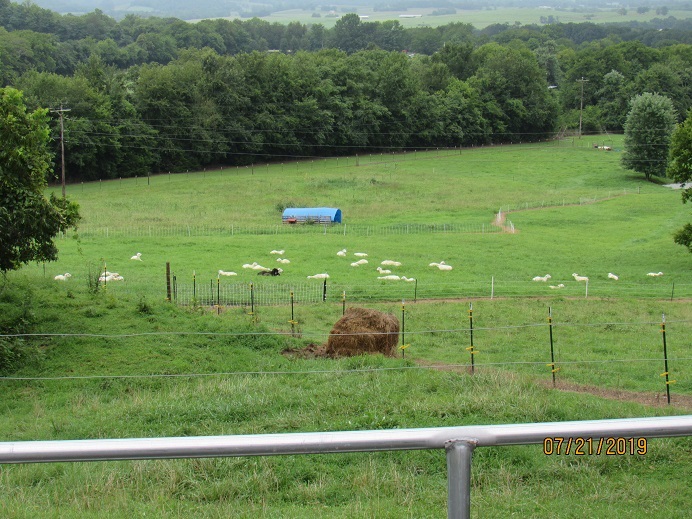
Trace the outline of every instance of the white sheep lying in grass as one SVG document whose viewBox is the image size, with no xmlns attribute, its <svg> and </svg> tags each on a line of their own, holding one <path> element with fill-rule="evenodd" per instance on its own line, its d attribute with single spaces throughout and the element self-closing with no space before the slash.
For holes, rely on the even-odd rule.
<svg viewBox="0 0 692 519">
<path fill-rule="evenodd" d="M 572 275 L 576 281 L 584 281 L 588 282 L 589 280 L 589 278 L 585 276 L 581 276 L 576 273 L 573 273 Z"/>
<path fill-rule="evenodd" d="M 270 253 L 271 254 L 282 255 L 286 252 L 283 250 L 272 250 Z"/>
<path fill-rule="evenodd" d="M 651 272 L 647 274 L 647 276 L 654 277 L 658 277 L 663 275 L 663 272 L 653 273 L 655 272 Z"/>
<path fill-rule="evenodd" d="M 388 266 L 401 266 L 401 262 L 390 260 L 385 260 L 381 262 L 381 265 Z"/>
<path fill-rule="evenodd" d="M 537 276 L 532 279 L 532 281 L 538 281 L 547 282 L 547 280 L 551 278 L 551 275 L 549 274 L 544 275 L 546 276 Z"/>
<path fill-rule="evenodd" d="M 565 285 L 561 283 L 555 286 L 551 285 L 548 287 L 552 289 L 557 289 L 564 288 Z"/>
<path fill-rule="evenodd" d="M 402 279 L 398 276 L 396 275 L 389 275 L 385 276 L 377 277 L 378 280 L 398 280 Z"/>
<path fill-rule="evenodd" d="M 337 252 L 337 256 L 345 257 L 347 252 L 347 249 L 343 249 Z"/>
<path fill-rule="evenodd" d="M 402 276 L 401 279 L 403 281 L 410 282 L 414 282 L 417 280 L 414 278 L 408 278 L 404 276 Z"/>
<path fill-rule="evenodd" d="M 71 277 L 72 277 L 70 273 L 64 273 L 66 274 L 56 275 L 54 278 L 54 280 L 63 281 L 65 281 Z"/>
<path fill-rule="evenodd" d="M 383 269 L 379 266 L 376 269 L 380 274 L 384 275 L 391 274 L 391 270 Z"/>
<path fill-rule="evenodd" d="M 368 260 L 362 259 L 355 262 L 351 263 L 351 266 L 354 267 L 358 267 L 360 266 L 368 263 Z"/>
<path fill-rule="evenodd" d="M 329 277 L 330 276 L 326 273 L 322 273 L 320 274 L 316 274 L 311 276 L 307 276 L 308 279 L 328 279 Z"/>
<path fill-rule="evenodd" d="M 366 253 L 356 252 L 358 253 L 354 253 L 354 256 L 361 257 L 366 257 L 369 255 Z"/>
<path fill-rule="evenodd" d="M 437 266 L 439 270 L 448 271 L 450 271 L 454 268 L 450 265 L 445 264 L 441 264 Z"/>
<path fill-rule="evenodd" d="M 285 258 L 277 258 L 277 260 L 276 261 L 283 264 L 289 264 L 290 262 L 290 260 Z"/>
<path fill-rule="evenodd" d="M 231 271 L 227 271 L 219 270 L 218 273 L 219 276 L 237 276 L 237 273 Z"/>
<path fill-rule="evenodd" d="M 242 265 L 242 268 L 247 269 L 252 269 L 259 264 L 256 263 L 258 262 L 254 262 L 251 264 L 247 264 L 247 263 Z"/>
<path fill-rule="evenodd" d="M 611 279 L 615 280 L 619 280 L 619 276 L 616 276 L 618 275 L 612 273 L 608 273 L 608 278 Z"/>
<path fill-rule="evenodd" d="M 99 277 L 99 281 L 101 282 L 118 281 L 122 281 L 124 280 L 123 276 L 120 275 L 116 272 L 109 272 L 107 271 Z"/>
<path fill-rule="evenodd" d="M 142 261 L 141 256 L 143 255 L 139 252 L 130 258 L 131 260 L 135 260 Z"/>
</svg>

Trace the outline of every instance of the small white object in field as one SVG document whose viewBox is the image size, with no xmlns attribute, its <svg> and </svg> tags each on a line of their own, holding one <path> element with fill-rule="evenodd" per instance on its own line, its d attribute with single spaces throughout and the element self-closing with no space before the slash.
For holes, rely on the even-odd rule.
<svg viewBox="0 0 692 519">
<path fill-rule="evenodd" d="M 551 275 L 549 274 L 544 275 L 546 276 L 537 276 L 532 279 L 534 281 L 538 281 L 547 282 L 547 280 L 551 278 Z"/>
<path fill-rule="evenodd" d="M 574 274 L 572 275 L 576 281 L 588 281 L 589 279 L 589 278 L 585 276 L 581 276 L 576 273 L 572 273 Z"/>
<path fill-rule="evenodd" d="M 337 254 L 338 256 L 345 257 L 346 255 L 347 250 L 345 249 L 343 249 L 337 252 Z"/>
<path fill-rule="evenodd" d="M 328 279 L 329 277 L 330 276 L 326 273 L 322 273 L 320 274 L 316 274 L 311 276 L 307 276 L 308 279 Z"/>
<path fill-rule="evenodd" d="M 65 281 L 71 277 L 72 277 L 70 273 L 66 273 L 61 275 L 56 275 L 54 278 L 54 280 L 63 281 Z"/>
<path fill-rule="evenodd" d="M 450 265 L 445 264 L 441 264 L 437 266 L 439 270 L 448 271 L 450 271 L 454 268 Z"/>
<path fill-rule="evenodd" d="M 390 260 L 385 260 L 381 262 L 381 265 L 390 266 L 401 266 L 401 262 Z"/>
<path fill-rule="evenodd" d="M 283 255 L 285 251 L 283 250 L 273 250 L 269 253 L 272 254 Z"/>
<path fill-rule="evenodd" d="M 369 255 L 366 253 L 356 252 L 358 253 L 354 253 L 354 256 L 361 257 L 366 257 Z"/>
<path fill-rule="evenodd" d="M 618 280 L 619 278 L 620 277 L 615 274 L 611 273 L 608 273 L 608 278 L 615 280 Z"/>
<path fill-rule="evenodd" d="M 130 258 L 131 260 L 135 260 L 142 261 L 141 256 L 143 255 L 139 252 Z"/>
<path fill-rule="evenodd" d="M 236 273 L 231 271 L 227 271 L 219 270 L 218 273 L 221 276 L 235 276 L 238 274 Z"/>
<path fill-rule="evenodd" d="M 561 283 L 555 286 L 551 285 L 548 287 L 552 289 L 557 289 L 564 288 L 565 285 Z"/>
<path fill-rule="evenodd" d="M 391 274 L 391 270 L 383 269 L 382 268 L 378 266 L 376 269 L 379 273 L 383 275 L 390 274 Z"/>
<path fill-rule="evenodd" d="M 647 274 L 647 276 L 656 277 L 662 276 L 663 274 L 663 272 L 653 273 L 655 272 L 651 272 Z"/>
<path fill-rule="evenodd" d="M 388 276 L 383 276 L 376 278 L 379 280 L 398 280 L 402 279 L 398 276 L 396 275 L 386 275 Z"/>
<path fill-rule="evenodd" d="M 284 264 L 289 264 L 290 262 L 290 260 L 285 258 L 277 258 L 277 262 Z"/>
</svg>

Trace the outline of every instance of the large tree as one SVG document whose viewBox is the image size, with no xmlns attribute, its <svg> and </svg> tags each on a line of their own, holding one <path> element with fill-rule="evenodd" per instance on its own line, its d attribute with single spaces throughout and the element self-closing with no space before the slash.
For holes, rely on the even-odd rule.
<svg viewBox="0 0 692 519">
<path fill-rule="evenodd" d="M 646 93 L 633 97 L 625 124 L 624 152 L 622 158 L 622 163 L 625 168 L 644 174 L 646 179 L 650 180 L 653 175 L 665 176 L 671 136 L 676 124 L 676 114 L 671 100 L 667 97 L 652 93 Z"/>
<path fill-rule="evenodd" d="M 50 133 L 47 122 L 47 110 L 42 108 L 28 113 L 21 91 L 8 87 L 0 89 L 0 167 L 0 272 L 14 271 L 30 261 L 51 261 L 57 259 L 57 249 L 52 240 L 58 233 L 76 225 L 79 218 L 77 205 L 64 198 L 51 197 L 47 200 L 43 192 L 46 185 L 46 176 L 52 166 L 52 156 L 48 147 Z"/>
<path fill-rule="evenodd" d="M 684 203 L 692 200 L 692 110 L 690 110 L 685 121 L 677 126 L 672 135 L 670 149 L 670 160 L 668 170 L 668 175 L 677 182 L 688 185 L 682 192 L 682 199 Z M 688 223 L 674 235 L 674 241 L 679 244 L 687 247 L 692 253 L 692 224 Z"/>
</svg>

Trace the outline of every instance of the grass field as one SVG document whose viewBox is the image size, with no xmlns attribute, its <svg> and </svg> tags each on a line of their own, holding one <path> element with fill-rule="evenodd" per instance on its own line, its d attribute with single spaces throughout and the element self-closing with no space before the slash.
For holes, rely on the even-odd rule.
<svg viewBox="0 0 692 519">
<path fill-rule="evenodd" d="M 334 16 L 328 16 L 329 13 L 319 11 L 294 9 L 274 13 L 269 16 L 262 17 L 263 20 L 285 24 L 296 21 L 305 24 L 319 23 L 331 28 L 347 12 L 357 12 L 367 22 L 380 22 L 388 20 L 396 20 L 404 27 L 435 27 L 452 23 L 468 23 L 481 30 L 489 25 L 506 23 L 510 25 L 517 23 L 524 25 L 533 24 L 540 24 L 541 18 L 552 16 L 562 23 L 579 23 L 583 22 L 604 23 L 646 22 L 658 18 L 675 17 L 679 19 L 690 18 L 690 11 L 670 9 L 666 16 L 656 15 L 655 10 L 640 14 L 634 9 L 628 9 L 627 15 L 617 13 L 618 8 L 608 8 L 588 10 L 564 10 L 533 8 L 504 8 L 468 10 L 457 9 L 456 15 L 432 15 L 438 8 L 419 8 L 402 11 L 378 11 L 364 7 L 350 10 L 341 10 Z M 413 18 L 405 17 L 416 14 L 422 16 Z M 314 17 L 312 13 L 319 13 L 320 17 Z"/>
<path fill-rule="evenodd" d="M 692 281 L 689 252 L 673 243 L 671 233 L 690 218 L 678 192 L 644 181 L 619 167 L 619 137 L 609 137 L 614 153 L 594 150 L 589 140 L 368 157 L 273 165 L 68 186 L 68 194 L 80 203 L 84 220 L 78 236 L 59 239 L 60 259 L 56 264 L 30 266 L 10 275 L 0 290 L 0 323 L 44 335 L 24 337 L 26 364 L 1 380 L 0 437 L 5 441 L 355 430 L 632 417 L 689 413 L 692 390 L 691 334 L 692 306 L 682 292 Z M 441 517 L 446 509 L 445 453 L 423 451 L 373 454 L 0 466 L 0 517 Z M 544 457 L 539 446 L 478 449 L 474 456 L 472 510 L 474 517 L 687 516 L 692 496 L 692 441 L 684 439 L 651 440 L 647 456 Z M 271 284 L 304 283 L 307 275 L 328 270 L 330 292 L 383 294 L 357 303 L 402 316 L 401 294 L 405 292 L 406 358 L 310 359 L 280 354 L 284 349 L 322 343 L 343 309 L 338 297 L 319 304 L 282 305 L 215 309 L 200 305 L 181 307 L 165 302 L 165 263 L 169 260 L 179 279 L 192 278 L 215 282 L 217 269 L 236 270 L 241 284 L 259 280 L 242 263 L 276 261 L 269 251 L 281 248 L 291 261 Z M 284 205 L 340 206 L 347 233 L 284 232 L 279 220 Z M 377 233 L 391 225 L 465 223 L 490 226 L 501 207 L 518 232 Z M 407 287 L 376 280 L 375 266 L 385 257 L 403 262 L 396 272 L 417 277 L 420 287 L 444 297 L 412 303 Z M 552 309 L 557 382 L 596 387 L 607 398 L 551 388 L 548 308 Z M 665 406 L 660 321 L 666 314 L 673 406 Z M 86 279 L 105 265 L 126 279 L 94 292 Z M 469 303 L 473 305 L 476 374 L 468 375 Z M 497 297 L 467 295 L 472 283 L 497 279 Z M 549 272 L 565 289 L 552 290 L 530 278 Z M 590 277 L 589 298 L 571 275 L 574 271 Z M 368 252 L 369 265 L 350 267 L 356 251 Z M 444 260 L 455 268 L 447 273 L 433 269 L 427 263 Z M 612 289 L 607 272 L 617 272 L 626 288 Z M 66 284 L 52 280 L 54 274 L 73 273 Z M 371 228 L 372 234 L 351 233 L 349 226 Z M 665 272 L 659 279 L 646 276 L 648 271 Z M 142 251 L 141 263 L 128 259 Z M 346 246 L 347 259 L 335 254 Z"/>
</svg>

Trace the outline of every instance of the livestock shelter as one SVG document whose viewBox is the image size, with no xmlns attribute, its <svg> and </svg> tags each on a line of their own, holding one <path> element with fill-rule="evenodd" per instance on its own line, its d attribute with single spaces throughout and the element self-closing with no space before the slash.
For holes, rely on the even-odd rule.
<svg viewBox="0 0 692 519">
<path fill-rule="evenodd" d="M 283 213 L 282 218 L 282 222 L 287 224 L 304 223 L 318 223 L 322 224 L 333 223 L 341 223 L 342 219 L 342 214 L 340 209 L 336 208 L 328 208 L 323 207 L 319 208 L 286 208 Z"/>
</svg>

